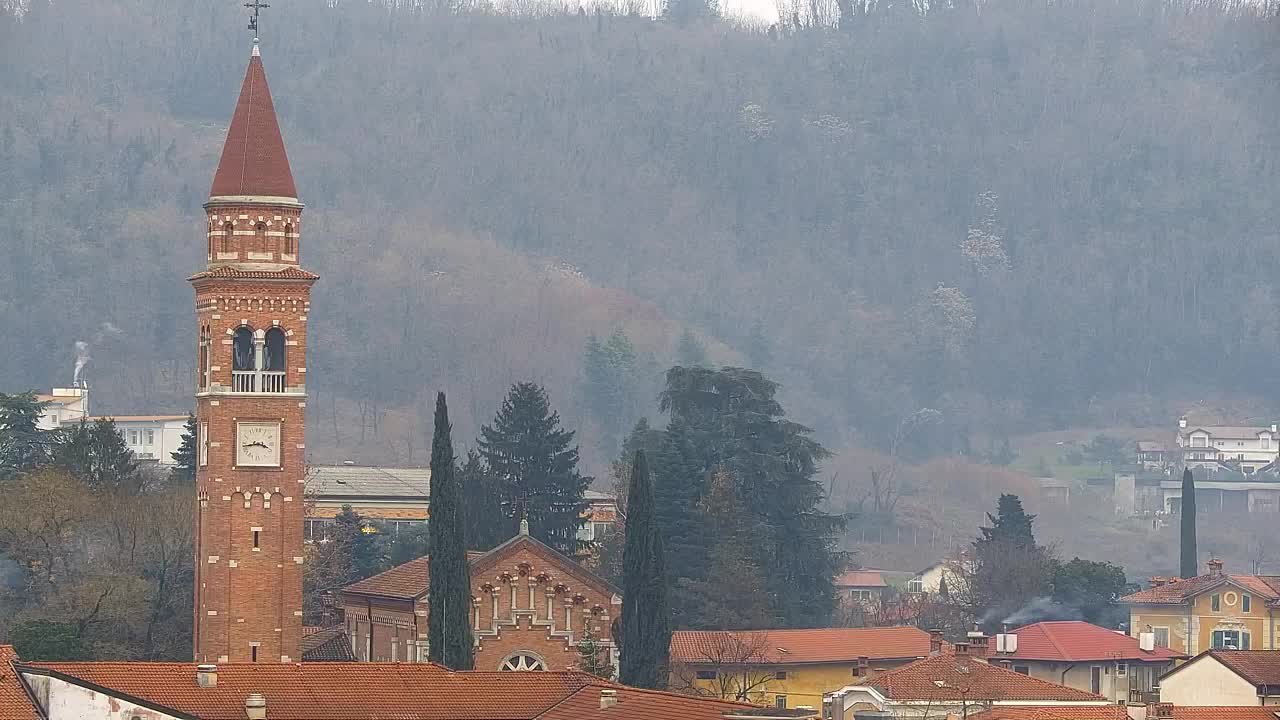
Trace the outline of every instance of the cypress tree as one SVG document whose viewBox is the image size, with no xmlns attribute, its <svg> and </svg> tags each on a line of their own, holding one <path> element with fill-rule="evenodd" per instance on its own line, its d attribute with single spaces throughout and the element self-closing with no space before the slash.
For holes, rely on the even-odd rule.
<svg viewBox="0 0 1280 720">
<path fill-rule="evenodd" d="M 662 537 L 655 522 L 653 489 L 643 451 L 636 451 L 627 498 L 627 521 L 623 563 L 624 603 L 622 608 L 619 639 L 621 646 L 620 680 L 623 684 L 643 688 L 664 688 L 668 679 L 668 656 L 671 633 L 667 602 L 667 582 Z"/>
<path fill-rule="evenodd" d="M 429 568 L 429 660 L 454 670 L 471 670 L 474 664 L 472 636 L 469 619 L 471 604 L 471 588 L 462 523 L 461 491 L 455 476 L 454 457 L 445 395 L 442 391 L 437 398 L 431 459 L 430 510 L 429 528 L 431 549 Z"/>
<path fill-rule="evenodd" d="M 1189 467 L 1184 470 L 1182 481 L 1181 513 L 1180 576 L 1187 579 L 1198 575 L 1197 549 L 1196 499 L 1193 473 Z"/>
</svg>

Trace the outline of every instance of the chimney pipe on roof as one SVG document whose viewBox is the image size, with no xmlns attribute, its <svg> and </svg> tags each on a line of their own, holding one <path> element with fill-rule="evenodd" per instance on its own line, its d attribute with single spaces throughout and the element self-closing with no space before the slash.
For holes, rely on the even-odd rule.
<svg viewBox="0 0 1280 720">
<path fill-rule="evenodd" d="M 1188 424 L 1187 419 L 1184 415 L 1178 420 L 1178 425 L 1180 429 L 1186 429 Z"/>
<path fill-rule="evenodd" d="M 941 629 L 932 629 L 929 631 L 930 635 L 930 656 L 936 656 L 940 654 L 943 646 L 943 635 Z"/>
<path fill-rule="evenodd" d="M 1224 563 L 1221 559 L 1212 559 L 1207 562 L 1208 574 L 1212 576 L 1222 576 Z"/>
<path fill-rule="evenodd" d="M 197 666 L 196 680 L 199 687 L 215 687 L 217 684 L 217 666 L 212 664 L 201 664 Z"/>
<path fill-rule="evenodd" d="M 1147 709 L 1147 720 L 1171 720 L 1174 716 L 1174 707 L 1173 703 L 1150 703 Z"/>
<path fill-rule="evenodd" d="M 601 689 L 600 694 L 600 709 L 607 709 L 618 704 L 617 690 L 613 689 Z"/>
<path fill-rule="evenodd" d="M 266 720 L 267 716 L 267 702 L 264 696 L 258 693 L 252 693 L 245 698 L 245 713 L 248 720 Z"/>
</svg>

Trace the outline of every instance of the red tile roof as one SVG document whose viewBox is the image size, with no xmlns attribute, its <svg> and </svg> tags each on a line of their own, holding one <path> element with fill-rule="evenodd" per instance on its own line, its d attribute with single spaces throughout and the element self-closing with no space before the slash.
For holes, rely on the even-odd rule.
<svg viewBox="0 0 1280 720">
<path fill-rule="evenodd" d="M 210 192 L 210 197 L 229 196 L 268 196 L 297 198 L 297 193 L 274 108 L 262 61 L 255 50 L 249 62 L 238 100 Z"/>
<path fill-rule="evenodd" d="M 1141 650 L 1137 639 L 1121 633 L 1081 621 L 1054 621 L 1031 624 L 1011 631 L 1019 637 L 1017 651 L 1011 654 L 1003 653 L 993 656 L 993 660 L 1000 659 L 1048 660 L 1063 662 L 1102 660 L 1166 661 L 1188 657 L 1159 646 L 1150 652 Z"/>
<path fill-rule="evenodd" d="M 429 571 L 429 556 L 423 556 L 342 588 L 343 593 L 367 595 L 405 600 L 415 599 L 426 595 L 428 591 Z M 518 535 L 487 552 L 467 551 L 473 577 L 481 570 L 488 567 L 512 550 L 523 547 L 541 555 L 552 562 L 558 563 L 564 571 L 582 581 L 596 585 L 606 592 L 617 594 L 619 590 L 581 565 L 530 536 Z"/>
<path fill-rule="evenodd" d="M 833 584 L 837 587 L 843 588 L 856 587 L 887 587 L 880 570 L 864 570 L 847 571 L 836 577 Z"/>
<path fill-rule="evenodd" d="M 1280 688 L 1280 652 L 1272 650 L 1210 650 L 1202 653 L 1169 673 L 1166 677 L 1177 672 L 1182 668 L 1208 657 L 1216 660 L 1248 682 L 1256 686 L 1267 685 Z"/>
<path fill-rule="evenodd" d="M 789 664 L 843 662 L 865 657 L 874 660 L 916 658 L 927 656 L 930 649 L 930 637 L 927 632 L 913 627 L 887 627 L 883 628 L 837 628 L 798 630 L 718 631 L 678 631 L 673 633 L 671 644 L 671 661 L 692 664 L 748 659 L 760 664 Z"/>
<path fill-rule="evenodd" d="M 1179 580 L 1122 597 L 1119 602 L 1131 604 L 1183 604 L 1206 591 L 1224 584 L 1229 581 L 1273 603 L 1280 599 L 1280 576 L 1230 575 L 1206 574 L 1183 580 Z"/>
<path fill-rule="evenodd" d="M 1188 706 L 1179 706 L 1174 708 L 1173 716 L 1175 720 L 1280 720 L 1280 708 L 1274 707 L 1253 706 L 1249 707 L 1205 706 L 1192 707 Z"/>
<path fill-rule="evenodd" d="M 1080 690 L 1052 683 L 998 667 L 972 658 L 964 660 L 950 653 L 921 660 L 874 677 L 865 684 L 875 688 L 890 700 L 969 701 L 988 700 L 1061 701 L 1105 701 L 1103 697 Z"/>
<path fill-rule="evenodd" d="M 277 270 L 247 270 L 228 265 L 222 265 L 195 274 L 188 278 L 189 281 L 205 279 L 255 279 L 278 280 L 316 280 L 320 276 L 294 266 L 284 266 Z"/>
<path fill-rule="evenodd" d="M 1000 707 L 970 715 L 970 720 L 1129 720 L 1127 708 L 1121 705 L 1101 706 L 1018 706 Z"/>
<path fill-rule="evenodd" d="M 307 662 L 352 662 L 356 660 L 352 649 L 350 640 L 343 625 L 326 628 L 304 628 L 302 642 L 302 661 Z"/>
<path fill-rule="evenodd" d="M 409 720 L 589 720 L 598 717 L 614 720 L 719 720 L 725 711 L 745 707 L 739 704 L 622 687 L 579 672 L 451 672 L 437 665 L 394 663 L 308 663 L 274 664 L 233 663 L 218 665 L 216 686 L 207 688 L 197 686 L 195 663 L 30 663 L 24 668 L 88 684 L 160 707 L 207 720 L 243 720 L 245 696 L 259 692 L 266 697 L 268 717 L 274 720 L 356 720 L 390 718 Z M 605 713 L 600 710 L 601 690 L 616 690 L 618 704 Z"/>
<path fill-rule="evenodd" d="M 39 716 L 34 705 L 13 665 L 19 659 L 12 645 L 0 645 L 0 720 L 39 720 Z"/>
</svg>

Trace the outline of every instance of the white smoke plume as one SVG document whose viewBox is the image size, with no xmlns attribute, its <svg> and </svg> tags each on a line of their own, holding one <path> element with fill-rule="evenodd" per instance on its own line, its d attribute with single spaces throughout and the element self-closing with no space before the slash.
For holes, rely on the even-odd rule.
<svg viewBox="0 0 1280 720">
<path fill-rule="evenodd" d="M 1084 616 L 1079 608 L 1058 602 L 1049 597 L 1038 597 L 1029 601 L 1022 607 L 1002 620 L 1003 624 L 1018 626 L 1045 621 L 1083 620 Z"/>
<path fill-rule="evenodd" d="M 79 385 L 82 371 L 91 360 L 90 349 L 92 345 L 99 345 L 109 337 L 119 335 L 124 332 L 112 323 L 108 321 L 100 324 L 91 341 L 79 340 L 75 342 L 76 359 L 73 376 L 73 385 Z"/>
</svg>

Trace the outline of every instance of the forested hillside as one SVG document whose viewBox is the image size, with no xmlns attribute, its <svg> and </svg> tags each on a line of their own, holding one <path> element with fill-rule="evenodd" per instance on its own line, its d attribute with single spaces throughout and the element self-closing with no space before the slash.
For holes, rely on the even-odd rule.
<svg viewBox="0 0 1280 720">
<path fill-rule="evenodd" d="M 598 471 L 638 414 L 657 416 L 655 394 L 678 349 L 763 369 L 780 382 L 787 409 L 829 445 L 896 449 L 903 420 L 924 407 L 940 413 L 912 437 L 911 452 L 990 451 L 997 439 L 1020 431 L 1090 422 L 1103 406 L 1119 420 L 1168 423 L 1167 399 L 1246 391 L 1273 402 L 1280 388 L 1273 360 L 1280 352 L 1280 241 L 1273 193 L 1280 184 L 1280 51 L 1273 14 L 1196 2 L 964 0 L 923 13 L 904 3 L 876 3 L 830 27 L 801 18 L 763 31 L 717 22 L 683 24 L 606 12 L 513 14 L 316 0 L 291 0 L 272 7 L 263 20 L 263 52 L 306 213 L 302 261 L 321 275 L 313 311 L 311 445 L 319 456 L 425 463 L 432 393 L 449 390 L 459 438 L 471 438 L 515 379 L 543 382 Z M 15 390 L 69 382 L 77 340 L 87 342 L 97 411 L 187 410 L 194 344 L 190 290 L 182 280 L 203 262 L 203 203 L 249 47 L 239 3 L 220 0 L 34 0 L 24 17 L 0 17 L 0 170 L 0 388 Z M 600 389 L 587 339 L 619 330 L 632 354 Z"/>
</svg>

